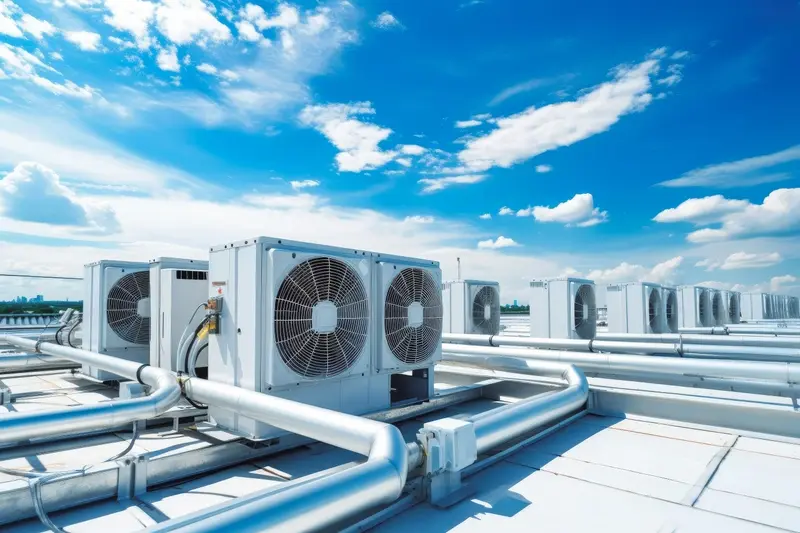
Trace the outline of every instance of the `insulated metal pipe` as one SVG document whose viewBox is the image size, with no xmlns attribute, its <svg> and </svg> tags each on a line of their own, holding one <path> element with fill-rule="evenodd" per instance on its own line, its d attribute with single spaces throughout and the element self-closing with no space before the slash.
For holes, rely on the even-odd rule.
<svg viewBox="0 0 800 533">
<path fill-rule="evenodd" d="M 489 355 L 472 355 L 449 353 L 442 359 L 462 365 L 490 369 L 504 372 L 535 375 L 549 377 L 559 377 L 567 383 L 567 388 L 541 394 L 471 417 L 476 435 L 478 453 L 485 453 L 503 443 L 532 431 L 583 407 L 588 399 L 589 385 L 583 373 L 572 365 L 568 364 L 529 360 L 511 357 L 501 357 Z"/>
<path fill-rule="evenodd" d="M 0 373 L 15 372 L 19 372 L 38 369 L 67 369 L 81 367 L 77 363 L 61 358 L 37 354 L 9 354 L 11 355 L 0 354 Z"/>
<path fill-rule="evenodd" d="M 576 365 L 585 372 L 609 375 L 639 375 L 643 373 L 699 378 L 743 380 L 757 380 L 790 385 L 794 388 L 800 381 L 800 364 L 789 363 L 693 359 L 669 357 L 658 357 L 601 353 L 582 353 L 570 351 L 544 350 L 529 348 L 495 348 L 455 344 L 443 344 L 442 348 L 443 354 L 487 355 L 517 357 L 547 361 L 554 361 Z"/>
<path fill-rule="evenodd" d="M 406 480 L 410 452 L 400 431 L 392 425 L 197 378 L 184 380 L 184 391 L 189 398 L 202 403 L 223 407 L 282 429 L 342 448 L 369 457 L 365 463 L 260 499 L 240 499 L 196 513 L 162 523 L 147 531 L 213 532 L 220 531 L 255 532 L 303 532 L 329 528 L 343 520 L 381 504 L 391 503 L 401 495 Z"/>
<path fill-rule="evenodd" d="M 741 346 L 781 348 L 800 348 L 800 339 L 788 337 L 761 337 L 731 334 L 726 336 L 693 334 L 645 334 L 623 333 L 596 333 L 595 341 L 649 342 L 698 345 Z"/>
<path fill-rule="evenodd" d="M 763 327 L 743 325 L 730 325 L 722 327 L 702 327 L 680 328 L 679 333 L 686 333 L 708 335 L 727 335 L 731 334 L 740 335 L 759 335 L 782 336 L 796 336 L 800 335 L 800 328 L 793 328 Z"/>
<path fill-rule="evenodd" d="M 102 369 L 133 380 L 137 379 L 142 383 L 150 387 L 150 394 L 145 397 L 86 405 L 55 410 L 0 415 L 0 444 L 9 444 L 36 438 L 71 435 L 120 426 L 139 420 L 157 417 L 178 403 L 180 399 L 180 388 L 174 375 L 165 370 L 83 350 L 6 335 L 0 339 L 19 348 L 39 354 L 48 354 Z"/>
</svg>

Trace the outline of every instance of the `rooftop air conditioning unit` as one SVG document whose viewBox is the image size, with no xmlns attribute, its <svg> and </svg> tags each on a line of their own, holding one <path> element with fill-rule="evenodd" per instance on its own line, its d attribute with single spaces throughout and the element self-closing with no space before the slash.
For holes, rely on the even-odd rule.
<svg viewBox="0 0 800 533">
<path fill-rule="evenodd" d="M 701 327 L 711 327 L 715 325 L 715 321 L 711 309 L 711 292 L 708 288 L 693 286 L 683 286 L 678 288 L 679 310 L 680 322 L 682 328 Z"/>
<path fill-rule="evenodd" d="M 649 283 L 635 282 L 612 285 L 608 285 L 607 289 L 608 321 L 608 332 L 615 333 L 655 334 L 664 332 L 664 311 L 662 299 L 662 291 L 660 285 Z"/>
<path fill-rule="evenodd" d="M 148 363 L 151 319 L 149 267 L 147 263 L 103 260 L 85 266 L 84 284 L 85 288 L 82 333 L 82 348 L 88 350 L 143 364 Z M 117 380 L 122 379 L 115 374 L 83 364 L 82 372 L 98 380 Z"/>
<path fill-rule="evenodd" d="M 775 319 L 774 312 L 774 308 L 773 303 L 774 299 L 772 294 L 763 294 L 762 296 L 764 304 L 764 319 Z"/>
<path fill-rule="evenodd" d="M 795 319 L 800 318 L 800 298 L 796 297 L 790 297 L 789 308 L 790 318 Z"/>
<path fill-rule="evenodd" d="M 207 281 L 208 261 L 166 257 L 160 257 L 149 262 L 151 305 L 150 316 L 154 318 L 151 324 L 150 349 L 150 365 L 173 371 L 183 371 L 183 364 L 176 366 L 176 355 L 179 340 L 192 314 L 199 305 L 204 303 L 208 297 Z M 192 322 L 192 332 L 206 314 L 200 309 Z M 166 276 L 161 275 L 166 269 L 172 271 Z M 162 288 L 162 279 L 170 286 Z M 164 308 L 165 303 L 169 308 Z"/>
<path fill-rule="evenodd" d="M 762 293 L 747 292 L 740 295 L 740 300 L 741 318 L 746 321 L 761 320 L 765 319 L 765 299 Z"/>
<path fill-rule="evenodd" d="M 375 305 L 382 303 L 373 292 L 373 256 L 368 252 L 263 237 L 210 248 L 209 296 L 222 298 L 218 334 L 209 336 L 208 361 L 208 379 L 342 412 L 357 414 L 388 408 L 390 403 L 389 375 L 372 375 L 370 355 L 374 332 L 372 313 Z M 229 410 L 209 406 L 209 416 L 219 427 L 253 440 L 269 439 L 286 432 Z"/>
<path fill-rule="evenodd" d="M 444 331 L 448 333 L 495 335 L 500 334 L 500 296 L 499 283 L 490 281 L 458 280 L 443 283 L 442 296 L 444 308 Z"/>
<path fill-rule="evenodd" d="M 711 289 L 709 291 L 711 303 L 711 312 L 714 326 L 724 326 L 727 322 L 728 318 L 727 303 L 722 291 Z"/>
<path fill-rule="evenodd" d="M 597 312 L 593 281 L 573 278 L 559 278 L 561 279 L 531 281 L 530 320 L 530 337 L 578 339 L 591 339 L 595 337 L 597 326 L 596 322 Z"/>
<path fill-rule="evenodd" d="M 740 305 L 741 295 L 739 292 L 731 291 L 724 291 L 722 292 L 726 315 L 725 320 L 725 324 L 738 324 L 741 320 L 741 303 Z"/>
<path fill-rule="evenodd" d="M 680 328 L 679 315 L 679 310 L 678 293 L 677 289 L 670 287 L 662 287 L 662 302 L 664 306 L 664 331 L 667 333 L 678 333 Z"/>
</svg>

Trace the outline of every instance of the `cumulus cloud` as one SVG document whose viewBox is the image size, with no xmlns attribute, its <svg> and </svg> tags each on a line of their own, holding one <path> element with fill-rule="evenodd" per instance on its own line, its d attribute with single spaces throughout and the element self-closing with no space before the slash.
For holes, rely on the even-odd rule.
<svg viewBox="0 0 800 533">
<path fill-rule="evenodd" d="M 143 0 L 105 0 L 104 5 L 107 10 L 104 20 L 110 26 L 120 31 L 128 33 L 133 37 L 137 47 L 141 49 L 148 49 L 153 42 L 150 32 L 150 26 L 155 17 L 156 6 L 154 2 Z"/>
<path fill-rule="evenodd" d="M 703 225 L 717 221 L 727 214 L 739 212 L 745 208 L 749 202 L 745 200 L 730 200 L 721 195 L 714 195 L 701 198 L 694 198 L 686 200 L 676 207 L 663 210 L 654 217 L 654 221 L 663 223 L 688 222 L 698 225 Z"/>
<path fill-rule="evenodd" d="M 101 36 L 97 33 L 85 31 L 72 31 L 64 33 L 64 38 L 68 41 L 76 45 L 81 51 L 90 51 L 95 52 L 100 50 L 101 40 Z"/>
<path fill-rule="evenodd" d="M 46 166 L 32 162 L 24 162 L 19 164 L 8 174 L 0 180 L 0 213 L 4 218 L 17 221 L 62 226 L 73 226 L 94 232 L 110 233 L 119 230 L 119 225 L 113 210 L 106 206 L 84 202 L 70 189 L 61 183 L 59 175 Z"/>
<path fill-rule="evenodd" d="M 424 154 L 427 150 L 423 147 L 418 145 L 402 145 L 398 146 L 398 150 L 403 154 L 408 155 L 412 155 L 416 156 Z"/>
<path fill-rule="evenodd" d="M 482 123 L 480 120 L 470 119 L 469 120 L 459 121 L 455 122 L 455 127 L 461 129 L 469 128 L 481 125 Z"/>
<path fill-rule="evenodd" d="M 783 258 L 780 253 L 776 252 L 770 253 L 756 253 L 736 252 L 728 256 L 722 261 L 715 261 L 711 259 L 705 259 L 697 262 L 694 266 L 701 267 L 705 267 L 707 271 L 712 271 L 717 269 L 726 270 L 748 269 L 770 267 L 782 262 Z"/>
<path fill-rule="evenodd" d="M 375 20 L 371 24 L 375 27 L 381 29 L 394 29 L 403 27 L 399 20 L 391 13 L 388 11 L 384 11 L 377 16 Z"/>
<path fill-rule="evenodd" d="M 502 216 L 506 216 L 514 214 L 513 210 L 506 206 L 504 206 L 498 211 L 498 215 Z"/>
<path fill-rule="evenodd" d="M 179 45 L 183 45 L 195 42 L 202 44 L 213 42 L 217 43 L 227 41 L 232 37 L 230 29 L 216 18 L 212 10 L 214 8 L 202 0 L 161 0 L 155 11 L 155 20 L 160 33 L 173 43 Z"/>
<path fill-rule="evenodd" d="M 298 190 L 308 188 L 314 188 L 320 186 L 320 181 L 307 179 L 305 180 L 290 181 L 290 185 L 294 190 Z"/>
<path fill-rule="evenodd" d="M 486 213 L 479 216 L 479 218 L 483 220 L 487 220 L 492 219 L 492 215 L 490 213 Z"/>
<path fill-rule="evenodd" d="M 428 216 L 414 215 L 405 217 L 404 221 L 407 223 L 422 224 L 428 224 L 433 223 L 436 219 L 432 216 Z"/>
<path fill-rule="evenodd" d="M 28 14 L 22 16 L 19 22 L 20 27 L 27 33 L 33 36 L 35 39 L 40 40 L 47 35 L 52 35 L 57 32 L 57 28 L 50 23 L 39 19 Z"/>
<path fill-rule="evenodd" d="M 600 269 L 591 271 L 583 276 L 588 279 L 593 280 L 598 284 L 604 284 L 637 281 L 642 281 L 666 284 L 674 283 L 677 278 L 678 271 L 684 259 L 682 256 L 677 256 L 657 264 L 651 268 L 640 265 L 623 262 L 615 267 L 608 269 Z M 580 272 L 573 272 L 580 277 Z"/>
<path fill-rule="evenodd" d="M 156 60 L 158 66 L 161 70 L 171 72 L 179 72 L 181 68 L 177 53 L 177 49 L 174 45 L 160 50 L 157 55 Z"/>
<path fill-rule="evenodd" d="M 569 226 L 588 227 L 600 224 L 607 221 L 608 217 L 607 211 L 602 211 L 594 206 L 593 195 L 589 193 L 577 194 L 572 198 L 553 207 L 542 206 L 530 207 L 516 211 L 516 216 L 533 216 L 537 222 L 552 222 L 561 223 Z"/>
<path fill-rule="evenodd" d="M 478 242 L 477 247 L 480 249 L 499 249 L 509 247 L 521 246 L 511 238 L 507 238 L 503 236 L 499 236 L 494 240 L 490 239 Z"/>
<path fill-rule="evenodd" d="M 544 165 L 536 165 L 535 169 L 537 173 L 547 173 L 551 171 L 552 171 L 552 166 L 542 164 Z"/>
<path fill-rule="evenodd" d="M 434 193 L 456 185 L 473 184 L 481 182 L 485 180 L 487 176 L 486 174 L 475 174 L 471 175 L 467 175 L 451 176 L 435 178 L 424 178 L 417 181 L 424 186 L 421 192 L 424 194 Z"/>
<path fill-rule="evenodd" d="M 791 173 L 772 170 L 781 165 L 800 160 L 800 145 L 796 145 L 789 148 L 770 154 L 728 162 L 710 165 L 690 171 L 677 178 L 661 182 L 657 185 L 668 187 L 704 187 L 725 188 L 744 187 L 787 180 L 791 178 Z"/>
</svg>

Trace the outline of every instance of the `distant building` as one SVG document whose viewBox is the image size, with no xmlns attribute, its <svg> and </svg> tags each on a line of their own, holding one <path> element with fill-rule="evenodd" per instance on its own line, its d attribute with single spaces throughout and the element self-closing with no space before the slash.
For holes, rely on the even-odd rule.
<svg viewBox="0 0 800 533">
<path fill-rule="evenodd" d="M 42 295 L 36 295 L 35 297 L 30 300 L 30 302 L 37 303 L 42 303 L 44 300 L 44 296 Z"/>
<path fill-rule="evenodd" d="M 28 303 L 28 298 L 24 296 L 19 296 L 15 299 L 15 303 Z"/>
<path fill-rule="evenodd" d="M 518 306 L 518 301 L 515 299 L 513 302 L 514 307 L 515 306 Z"/>
</svg>

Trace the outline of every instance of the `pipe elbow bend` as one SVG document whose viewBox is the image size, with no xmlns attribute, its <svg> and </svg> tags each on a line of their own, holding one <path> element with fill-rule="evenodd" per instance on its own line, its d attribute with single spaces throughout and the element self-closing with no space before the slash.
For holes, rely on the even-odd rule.
<svg viewBox="0 0 800 533">
<path fill-rule="evenodd" d="M 406 483 L 408 468 L 408 450 L 407 445 L 403 436 L 399 429 L 392 425 L 388 424 L 384 424 L 376 433 L 371 448 L 369 456 L 369 461 L 384 461 L 390 465 L 394 471 L 393 473 L 396 479 L 396 497 L 400 496 Z"/>
</svg>

